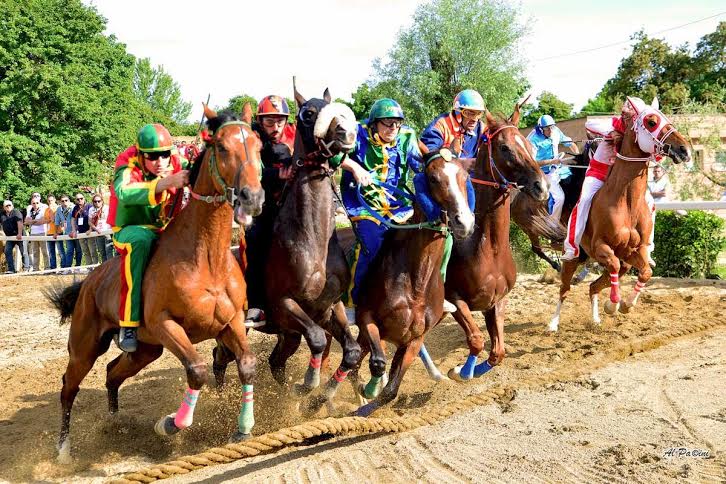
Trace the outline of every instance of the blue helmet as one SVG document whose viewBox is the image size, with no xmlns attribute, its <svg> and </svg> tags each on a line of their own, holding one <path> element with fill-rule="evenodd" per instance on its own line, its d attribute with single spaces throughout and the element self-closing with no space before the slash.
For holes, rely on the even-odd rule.
<svg viewBox="0 0 726 484">
<path fill-rule="evenodd" d="M 464 109 L 469 109 L 478 111 L 482 111 L 486 110 L 484 101 L 481 95 L 476 91 L 472 89 L 467 89 L 458 93 L 454 99 L 453 108 L 454 111 L 460 111 Z"/>
<path fill-rule="evenodd" d="M 548 115 L 541 115 L 537 122 L 537 126 L 541 128 L 552 126 L 556 124 L 554 119 L 552 116 Z"/>
</svg>

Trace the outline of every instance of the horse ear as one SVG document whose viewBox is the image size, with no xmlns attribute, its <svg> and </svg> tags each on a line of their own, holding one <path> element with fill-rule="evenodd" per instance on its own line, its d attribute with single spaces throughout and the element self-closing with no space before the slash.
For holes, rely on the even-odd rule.
<svg viewBox="0 0 726 484">
<path fill-rule="evenodd" d="M 332 99 L 328 88 L 326 88 L 323 95 L 323 99 L 328 103 L 332 103 Z"/>
<path fill-rule="evenodd" d="M 487 124 L 488 129 L 493 129 L 495 128 L 497 123 L 496 119 L 491 113 L 488 109 L 485 109 L 485 116 Z"/>
<path fill-rule="evenodd" d="M 516 103 L 513 113 L 510 117 L 509 120 L 512 125 L 517 126 L 519 125 L 520 115 L 520 109 L 521 105 Z"/>
<path fill-rule="evenodd" d="M 657 97 L 658 96 L 655 96 L 651 104 L 651 107 L 655 109 L 659 110 L 659 101 Z"/>
<path fill-rule="evenodd" d="M 203 103 L 204 115 L 207 119 L 212 119 L 217 117 L 217 113 L 213 110 L 205 103 Z"/>
<path fill-rule="evenodd" d="M 301 106 L 305 104 L 306 100 L 297 90 L 296 85 L 296 78 L 297 77 L 293 76 L 293 87 L 295 100 L 298 106 L 299 107 L 303 107 Z"/>
<path fill-rule="evenodd" d="M 246 102 L 243 106 L 241 116 L 241 120 L 245 122 L 246 123 L 251 124 L 252 120 L 252 110 L 250 102 Z"/>
</svg>

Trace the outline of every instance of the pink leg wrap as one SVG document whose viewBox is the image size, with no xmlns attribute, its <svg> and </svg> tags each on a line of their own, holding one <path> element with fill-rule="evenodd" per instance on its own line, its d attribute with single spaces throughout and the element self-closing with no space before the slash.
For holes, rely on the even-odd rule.
<svg viewBox="0 0 726 484">
<path fill-rule="evenodd" d="M 322 361 L 322 357 L 311 357 L 310 359 L 309 366 L 312 368 L 317 369 L 321 368 Z"/>
<path fill-rule="evenodd" d="M 193 414 L 194 410 L 200 390 L 194 390 L 188 387 L 184 394 L 182 402 L 175 416 L 174 423 L 179 429 L 184 429 L 190 426 L 193 421 Z"/>
<path fill-rule="evenodd" d="M 610 299 L 612 303 L 616 303 L 620 302 L 619 285 L 619 277 L 618 273 L 611 273 L 610 276 L 611 286 Z"/>
<path fill-rule="evenodd" d="M 340 368 L 338 368 L 334 374 L 333 377 L 338 383 L 340 383 L 345 380 L 348 374 L 348 371 L 344 371 Z"/>
<path fill-rule="evenodd" d="M 644 288 L 646 284 L 639 281 L 635 284 L 634 290 L 636 293 L 640 293 Z"/>
</svg>

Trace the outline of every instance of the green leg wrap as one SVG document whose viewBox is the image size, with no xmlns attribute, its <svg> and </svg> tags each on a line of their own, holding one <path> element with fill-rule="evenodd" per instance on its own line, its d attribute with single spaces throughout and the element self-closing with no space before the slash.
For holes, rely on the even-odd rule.
<svg viewBox="0 0 726 484">
<path fill-rule="evenodd" d="M 243 385 L 243 401 L 239 416 L 238 417 L 238 427 L 241 434 L 250 434 L 255 423 L 254 414 L 253 385 Z"/>
<path fill-rule="evenodd" d="M 443 255 L 441 268 L 440 270 L 442 278 L 445 283 L 446 280 L 447 266 L 451 255 L 453 244 L 453 237 L 451 233 L 447 232 L 444 249 L 444 253 Z"/>
<path fill-rule="evenodd" d="M 376 377 L 372 376 L 370 380 L 365 387 L 364 392 L 364 397 L 368 399 L 372 399 L 376 397 L 380 391 L 379 386 L 381 381 L 381 377 Z"/>
</svg>

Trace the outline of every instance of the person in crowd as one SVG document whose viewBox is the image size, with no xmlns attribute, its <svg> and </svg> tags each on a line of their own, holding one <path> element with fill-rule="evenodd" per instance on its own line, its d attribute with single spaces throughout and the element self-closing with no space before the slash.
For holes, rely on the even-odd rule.
<svg viewBox="0 0 726 484">
<path fill-rule="evenodd" d="M 550 194 L 553 200 L 551 215 L 554 220 L 559 221 L 561 217 L 565 199 L 565 194 L 559 182 L 571 176 L 573 172 L 565 165 L 575 163 L 571 161 L 561 163 L 559 157 L 559 144 L 571 149 L 576 155 L 578 152 L 577 145 L 557 127 L 554 118 L 549 115 L 541 115 L 534 128 L 527 137 L 534 149 L 534 157 L 548 179 Z"/>
<path fill-rule="evenodd" d="M 121 260 L 119 311 L 119 334 L 118 345 L 123 352 L 134 352 L 137 348 L 137 330 L 142 320 L 142 285 L 144 273 L 152 251 L 153 244 L 160 232 L 171 220 L 181 207 L 172 207 L 176 192 L 189 183 L 188 161 L 179 156 L 173 145 L 169 131 L 162 124 L 147 124 L 138 132 L 136 143 L 120 153 L 116 160 L 109 207 L 108 223 L 114 228 L 113 241 Z"/>
<path fill-rule="evenodd" d="M 56 211 L 55 219 L 56 231 L 54 235 L 54 240 L 59 235 L 69 235 L 73 227 L 73 220 L 72 218 L 73 208 L 68 195 L 64 194 L 60 198 L 61 203 L 59 207 Z M 61 268 L 69 268 L 72 264 L 76 246 L 73 240 L 66 240 L 64 241 L 57 241 L 59 251 L 61 254 Z"/>
<path fill-rule="evenodd" d="M 5 243 L 5 247 L 4 252 L 8 268 L 6 273 L 11 274 L 16 272 L 14 253 L 16 246 L 22 254 L 23 217 L 20 211 L 14 208 L 12 201 L 8 200 L 4 200 L 3 205 L 3 211 L 0 215 L 0 221 L 4 234 L 8 237 L 15 237 L 16 240 L 8 239 Z"/>
<path fill-rule="evenodd" d="M 55 196 L 50 193 L 47 197 L 47 207 L 44 213 L 45 224 L 47 228 L 45 235 L 57 237 L 58 231 L 55 221 L 55 215 L 58 209 Z M 58 261 L 57 255 L 59 252 L 62 262 L 63 254 L 63 250 L 59 241 L 55 240 L 49 240 L 46 244 L 48 255 L 49 269 L 56 269 Z"/>
<path fill-rule="evenodd" d="M 75 199 L 75 206 L 72 213 L 72 221 L 73 227 L 70 236 L 74 245 L 76 266 L 82 265 L 82 255 L 85 259 L 86 264 L 96 264 L 98 261 L 97 255 L 91 252 L 91 243 L 95 250 L 95 244 L 92 240 L 85 236 L 90 229 L 88 213 L 91 204 L 86 203 L 85 196 L 81 193 L 77 193 Z M 82 234 L 84 237 L 77 237 Z"/>
<path fill-rule="evenodd" d="M 278 204 L 286 179 L 290 174 L 290 164 L 296 131 L 296 127 L 288 122 L 290 111 L 285 99 L 281 96 L 269 95 L 262 99 L 259 104 L 255 122 L 252 127 L 259 135 L 263 143 L 261 159 L 263 165 L 261 183 L 265 192 L 265 203 L 261 214 L 255 218 L 254 223 L 246 233 L 247 253 L 247 266 L 245 272 L 247 280 L 256 282 L 248 285 L 248 309 L 246 323 L 252 324 L 264 321 L 265 294 L 264 275 L 275 220 L 280 210 Z"/>
<path fill-rule="evenodd" d="M 49 206 L 43 204 L 39 193 L 34 193 L 31 199 L 31 204 L 28 206 L 24 223 L 29 229 L 29 235 L 34 236 L 45 236 L 47 228 L 46 225 L 45 212 Z M 41 254 L 47 269 L 49 259 L 46 241 L 41 241 L 31 240 L 29 243 L 29 253 L 31 266 L 33 271 L 39 271 L 41 268 Z"/>
<path fill-rule="evenodd" d="M 666 201 L 669 199 L 670 183 L 664 167 L 660 164 L 656 164 L 653 168 L 653 176 L 652 180 L 648 182 L 648 189 L 655 202 Z"/>
<path fill-rule="evenodd" d="M 108 207 L 105 205 L 101 194 L 94 194 L 92 198 L 92 206 L 89 210 L 89 217 L 90 231 L 98 233 L 111 230 L 111 226 L 107 223 L 108 213 Z M 109 235 L 102 235 L 89 239 L 93 242 L 91 245 L 92 251 L 100 254 L 99 262 L 104 262 L 114 256 L 113 243 Z"/>
</svg>

